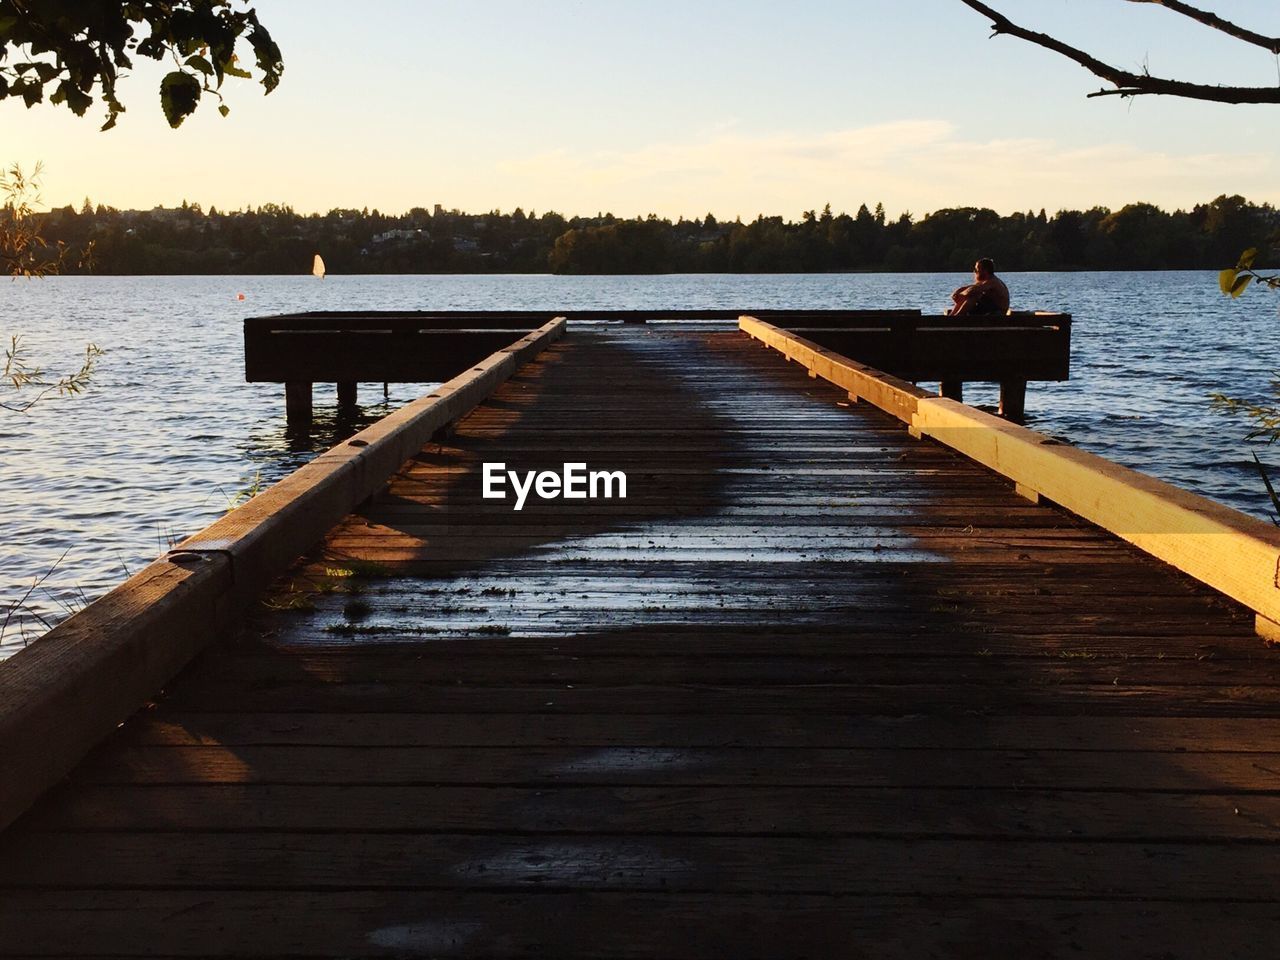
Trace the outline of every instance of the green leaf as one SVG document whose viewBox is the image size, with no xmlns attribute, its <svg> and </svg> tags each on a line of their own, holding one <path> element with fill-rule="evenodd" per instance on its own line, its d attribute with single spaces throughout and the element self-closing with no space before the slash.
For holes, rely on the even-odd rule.
<svg viewBox="0 0 1280 960">
<path fill-rule="evenodd" d="M 1250 248 L 1242 253 L 1236 267 L 1241 270 L 1251 269 L 1257 256 L 1258 252 L 1258 248 Z"/>
<path fill-rule="evenodd" d="M 67 93 L 67 103 L 71 110 L 78 116 L 83 116 L 86 112 L 88 108 L 93 102 L 93 97 L 76 88 L 73 84 Z"/>
<path fill-rule="evenodd" d="M 213 66 L 204 56 L 194 55 L 189 57 L 184 61 L 186 66 L 193 68 L 206 76 L 212 76 L 214 72 Z"/>
<path fill-rule="evenodd" d="M 248 71 L 241 68 L 236 65 L 236 60 L 234 57 L 223 63 L 223 72 L 227 75 L 243 79 L 252 79 L 252 74 Z"/>
<path fill-rule="evenodd" d="M 161 80 L 160 91 L 162 109 L 171 128 L 177 128 L 195 110 L 201 95 L 201 87 L 199 81 L 192 75 L 178 71 L 172 71 Z"/>
<path fill-rule="evenodd" d="M 91 96 L 83 92 L 69 79 L 64 79 L 58 86 L 55 92 L 50 98 L 50 102 L 56 104 L 65 102 L 72 111 L 78 116 L 83 116 L 93 101 Z"/>
<path fill-rule="evenodd" d="M 1232 298 L 1237 298 L 1241 296 L 1253 278 L 1250 274 L 1243 274 L 1236 279 L 1229 292 Z"/>
<path fill-rule="evenodd" d="M 1219 275 L 1219 284 L 1221 292 L 1225 295 L 1230 295 L 1238 276 L 1239 270 L 1234 268 L 1221 271 Z"/>
</svg>

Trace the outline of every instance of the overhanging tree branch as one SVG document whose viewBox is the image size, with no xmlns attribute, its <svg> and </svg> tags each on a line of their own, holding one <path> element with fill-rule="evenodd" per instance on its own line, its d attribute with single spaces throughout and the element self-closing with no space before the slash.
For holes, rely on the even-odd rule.
<svg viewBox="0 0 1280 960">
<path fill-rule="evenodd" d="M 1155 4 L 1181 14 L 1205 25 L 1248 43 L 1259 46 L 1276 55 L 1280 55 L 1280 38 L 1268 37 L 1223 19 L 1211 11 L 1203 10 L 1178 0 L 1129 0 L 1129 2 Z"/>
<path fill-rule="evenodd" d="M 124 108 L 117 95 L 117 80 L 131 69 L 136 56 L 175 62 L 160 84 L 160 105 L 170 125 L 177 128 L 206 94 L 217 99 L 220 114 L 229 112 L 220 92 L 226 76 L 252 79 L 253 74 L 239 58 L 236 47 L 247 43 L 265 93 L 270 93 L 281 80 L 283 65 L 280 50 L 246 0 L 96 0 L 0 0 L 0 100 L 19 99 L 29 108 L 41 102 L 64 105 L 81 117 L 100 95 L 108 108 L 104 130 L 113 127 Z"/>
<path fill-rule="evenodd" d="M 1136 74 L 1107 64 L 1084 51 L 1063 42 L 1052 36 L 1020 26 L 979 0 L 960 0 L 992 21 L 993 35 L 1005 34 L 1019 38 L 1047 49 L 1075 62 L 1099 77 L 1115 85 L 1116 89 L 1096 91 L 1088 96 L 1108 96 L 1166 95 L 1198 100 L 1237 104 L 1248 103 L 1280 103 L 1280 87 L 1241 87 L 1200 84 L 1156 77 L 1146 73 Z M 1172 0 L 1134 0 L 1134 2 L 1157 2 L 1182 12 L 1195 10 L 1183 4 L 1172 5 Z"/>
</svg>

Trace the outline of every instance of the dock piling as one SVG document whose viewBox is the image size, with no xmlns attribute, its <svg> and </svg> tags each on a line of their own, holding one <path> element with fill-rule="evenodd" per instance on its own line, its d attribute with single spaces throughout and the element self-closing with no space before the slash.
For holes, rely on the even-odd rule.
<svg viewBox="0 0 1280 960">
<path fill-rule="evenodd" d="M 1009 380 L 1001 382 L 1000 387 L 999 413 L 1005 419 L 1017 424 L 1022 424 L 1025 419 L 1025 404 L 1027 385 L 1027 380 Z"/>
<path fill-rule="evenodd" d="M 290 425 L 302 425 L 310 422 L 312 418 L 312 383 L 303 381 L 285 381 L 286 419 Z"/>
</svg>

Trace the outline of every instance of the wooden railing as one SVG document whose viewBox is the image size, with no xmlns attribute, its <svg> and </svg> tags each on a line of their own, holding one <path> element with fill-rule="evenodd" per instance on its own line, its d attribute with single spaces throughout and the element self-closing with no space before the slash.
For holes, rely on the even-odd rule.
<svg viewBox="0 0 1280 960">
<path fill-rule="evenodd" d="M 480 361 L 470 369 L 323 454 L 197 534 L 0 665 L 0 829 L 13 820 L 42 792 L 62 778 L 92 747 L 166 684 L 195 654 L 228 628 L 269 584 L 416 453 L 436 431 L 465 415 L 511 376 L 517 368 L 563 334 L 564 319 L 554 319 Z"/>
<path fill-rule="evenodd" d="M 311 419 L 313 383 L 337 383 L 339 406 L 354 406 L 358 382 L 444 382 L 551 319 L 551 314 L 425 314 L 412 312 L 348 313 L 318 312 L 245 319 L 244 323 L 245 379 L 249 382 L 279 382 L 285 384 L 287 418 L 293 425 L 304 424 Z"/>
<path fill-rule="evenodd" d="M 739 329 L 847 391 L 851 398 L 871 403 L 904 421 L 912 435 L 938 441 L 1011 480 L 1019 493 L 1031 500 L 1046 499 L 1129 542 L 1250 608 L 1256 614 L 1258 633 L 1272 640 L 1280 640 L 1280 529 L 1211 500 L 950 399 L 935 395 L 758 318 L 742 317 Z"/>
<path fill-rule="evenodd" d="M 1027 381 L 1069 379 L 1071 317 L 1067 314 L 1034 312 L 987 317 L 924 316 L 919 310 L 838 310 L 637 309 L 557 311 L 571 323 L 730 323 L 745 313 L 796 332 L 810 340 L 899 377 L 914 381 L 941 381 L 943 394 L 961 400 L 965 381 L 989 381 L 1001 384 L 1001 412 L 1013 421 L 1022 419 Z M 289 421 L 304 422 L 310 417 L 313 383 L 337 383 L 340 406 L 355 404 L 357 383 L 424 382 L 443 380 L 549 318 L 547 311 L 381 311 L 373 312 L 314 312 L 245 319 L 245 380 L 285 383 Z"/>
<path fill-rule="evenodd" d="M 940 381 L 942 395 L 962 401 L 964 382 L 982 381 L 1000 383 L 1000 415 L 1017 423 L 1024 418 L 1026 389 L 1028 381 L 1060 381 L 1070 379 L 1071 316 L 1063 313 L 1030 312 L 995 316 L 934 316 L 890 317 L 878 323 L 871 321 L 831 323 L 790 317 L 773 321 L 776 325 L 842 355 L 907 381 Z"/>
</svg>

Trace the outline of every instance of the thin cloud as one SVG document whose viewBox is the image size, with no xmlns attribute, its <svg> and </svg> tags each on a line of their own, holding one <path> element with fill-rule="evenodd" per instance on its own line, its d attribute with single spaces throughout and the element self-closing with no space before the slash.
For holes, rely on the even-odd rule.
<svg viewBox="0 0 1280 960">
<path fill-rule="evenodd" d="M 838 209 L 855 209 L 859 203 L 884 202 L 888 210 L 923 212 L 948 206 L 985 205 L 1001 211 L 1118 206 L 1141 199 L 1170 208 L 1188 206 L 1225 192 L 1240 192 L 1259 202 L 1280 197 L 1280 171 L 1271 156 L 1261 153 L 1202 153 L 1179 155 L 1115 143 L 1069 148 L 1046 138 L 977 139 L 943 120 L 910 120 L 809 135 L 785 133 L 756 136 L 727 132 L 684 142 L 655 143 L 627 151 L 576 152 L 562 149 L 499 163 L 503 192 L 515 196 L 543 196 L 563 210 L 652 211 L 672 216 L 710 209 L 722 216 L 782 213 L 790 217 L 828 201 Z"/>
</svg>

